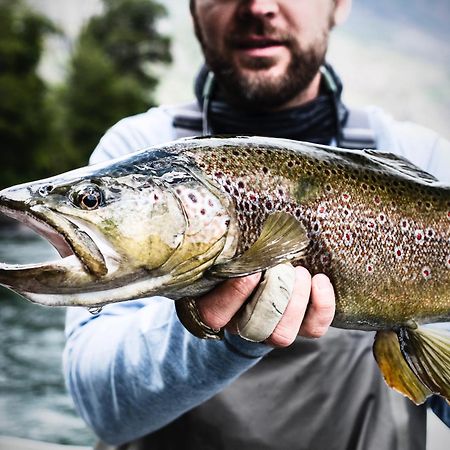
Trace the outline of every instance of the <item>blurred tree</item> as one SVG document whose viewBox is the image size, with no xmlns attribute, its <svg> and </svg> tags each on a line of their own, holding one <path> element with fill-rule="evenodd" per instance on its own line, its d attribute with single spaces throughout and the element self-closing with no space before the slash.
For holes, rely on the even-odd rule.
<svg viewBox="0 0 450 450">
<path fill-rule="evenodd" d="M 27 180 L 35 175 L 37 167 L 36 150 L 43 145 L 48 138 L 50 131 L 51 117 L 46 105 L 46 85 L 37 73 L 37 68 L 43 49 L 44 38 L 47 34 L 56 32 L 56 27 L 45 17 L 31 10 L 20 0 L 0 0 L 0 162 L 0 188 Z"/>
<path fill-rule="evenodd" d="M 68 153 L 77 155 L 76 165 L 85 164 L 93 149 L 106 129 L 123 117 L 145 111 L 154 104 L 153 94 L 158 80 L 151 72 L 151 63 L 171 63 L 169 38 L 160 34 L 156 28 L 157 21 L 166 14 L 165 8 L 156 2 L 149 0 L 104 0 L 104 14 L 92 18 L 81 32 L 72 58 L 65 89 L 60 93 L 65 110 L 65 127 L 72 150 Z"/>
</svg>

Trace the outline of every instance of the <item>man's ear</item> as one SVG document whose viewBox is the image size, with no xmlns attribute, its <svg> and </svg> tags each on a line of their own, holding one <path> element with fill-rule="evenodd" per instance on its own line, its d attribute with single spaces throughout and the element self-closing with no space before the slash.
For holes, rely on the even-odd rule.
<svg viewBox="0 0 450 450">
<path fill-rule="evenodd" d="M 347 18 L 351 10 L 352 2 L 352 0 L 335 0 L 335 8 L 333 16 L 334 21 L 334 25 L 339 25 L 343 23 Z"/>
</svg>

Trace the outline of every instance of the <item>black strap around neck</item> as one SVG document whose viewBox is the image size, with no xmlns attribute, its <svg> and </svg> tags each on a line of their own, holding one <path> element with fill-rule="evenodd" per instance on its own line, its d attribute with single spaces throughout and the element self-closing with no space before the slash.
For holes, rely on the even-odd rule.
<svg viewBox="0 0 450 450">
<path fill-rule="evenodd" d="M 376 148 L 374 134 L 370 127 L 367 113 L 363 110 L 353 110 L 349 111 L 341 101 L 342 83 L 332 67 L 327 64 L 321 68 L 322 76 L 321 90 L 318 97 L 312 101 L 302 106 L 275 112 L 250 112 L 234 108 L 226 103 L 216 91 L 219 87 L 215 85 L 212 73 L 203 65 L 195 81 L 195 92 L 201 112 L 192 105 L 186 105 L 174 114 L 174 127 L 189 130 L 195 134 L 254 135 L 287 138 L 323 144 L 327 145 L 334 141 L 339 147 L 352 148 Z"/>
<path fill-rule="evenodd" d="M 328 144 L 338 136 L 347 119 L 348 112 L 340 100 L 342 85 L 338 77 L 329 65 L 324 65 L 323 70 L 327 75 L 322 77 L 321 89 L 317 98 L 301 106 L 274 112 L 263 111 L 259 112 L 242 110 L 230 105 L 224 99 L 217 84 L 212 82 L 209 70 L 204 65 L 196 78 L 195 91 L 197 100 L 201 106 L 203 113 L 203 124 L 208 121 L 210 134 L 219 134 L 234 135 L 238 134 L 268 136 L 294 139 L 323 144 Z"/>
</svg>

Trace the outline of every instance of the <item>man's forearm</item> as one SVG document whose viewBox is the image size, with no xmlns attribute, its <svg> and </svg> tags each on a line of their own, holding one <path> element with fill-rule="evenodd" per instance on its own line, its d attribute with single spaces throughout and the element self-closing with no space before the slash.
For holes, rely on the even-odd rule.
<svg viewBox="0 0 450 450">
<path fill-rule="evenodd" d="M 127 314 L 123 314 L 124 307 L 119 305 L 108 307 L 100 316 L 93 318 L 87 316 L 71 329 L 65 352 L 65 373 L 68 386 L 80 414 L 99 436 L 108 443 L 121 444 L 161 428 L 188 410 L 205 401 L 258 361 L 270 349 L 262 344 L 251 344 L 227 334 L 225 341 L 219 342 L 202 341 L 190 335 L 181 325 L 175 315 L 173 305 L 167 301 L 149 302 L 148 306 L 138 307 L 129 306 Z M 114 308 L 122 313 L 115 315 Z"/>
</svg>

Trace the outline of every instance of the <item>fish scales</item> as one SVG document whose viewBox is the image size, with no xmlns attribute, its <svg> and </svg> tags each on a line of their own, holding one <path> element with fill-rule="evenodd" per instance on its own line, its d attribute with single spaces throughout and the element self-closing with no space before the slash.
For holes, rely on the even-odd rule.
<svg viewBox="0 0 450 450">
<path fill-rule="evenodd" d="M 304 224 L 311 240 L 311 250 L 307 257 L 295 263 L 305 265 L 313 273 L 324 272 L 332 278 L 337 294 L 337 314 L 334 324 L 345 327 L 378 328 L 395 323 L 405 322 L 414 317 L 419 305 L 424 319 L 436 313 L 445 318 L 449 313 L 450 293 L 448 289 L 450 249 L 449 192 L 387 174 L 373 168 L 342 161 L 337 162 L 325 155 L 315 156 L 267 146 L 242 146 L 237 148 L 224 146 L 191 153 L 198 167 L 222 187 L 233 199 L 241 233 L 238 251 L 245 251 L 257 238 L 268 215 L 278 210 L 290 213 Z"/>
</svg>

